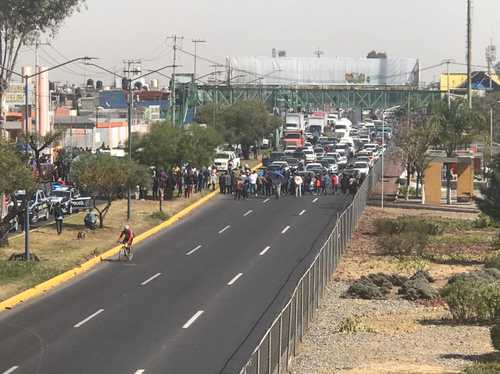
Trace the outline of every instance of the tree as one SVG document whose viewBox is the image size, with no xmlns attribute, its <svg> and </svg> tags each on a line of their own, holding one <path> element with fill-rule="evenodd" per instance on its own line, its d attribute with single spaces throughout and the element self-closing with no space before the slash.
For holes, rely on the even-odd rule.
<svg viewBox="0 0 500 374">
<path fill-rule="evenodd" d="M 483 192 L 483 198 L 477 198 L 477 203 L 480 210 L 487 215 L 497 222 L 500 222 L 500 155 L 496 155 L 491 164 L 490 171 L 489 180 L 488 184 L 486 188 Z"/>
<path fill-rule="evenodd" d="M 44 179 L 41 160 L 41 156 L 45 150 L 62 139 L 64 135 L 63 129 L 58 131 L 50 132 L 43 136 L 35 132 L 31 132 L 26 135 L 25 140 L 30 149 L 33 153 L 33 157 L 36 165 L 38 177 L 41 181 Z"/>
<path fill-rule="evenodd" d="M 151 128 L 150 133 L 138 138 L 133 139 L 133 154 L 134 158 L 143 164 L 157 167 L 167 169 L 175 164 L 180 164 L 187 161 L 197 167 L 207 166 L 212 162 L 216 147 L 222 144 L 223 140 L 219 133 L 213 128 L 207 128 L 197 125 L 193 125 L 187 128 L 180 128 L 172 126 L 170 123 L 156 123 Z"/>
<path fill-rule="evenodd" d="M 90 155 L 83 155 L 77 160 L 73 162 L 71 173 L 72 178 L 79 187 L 84 191 L 90 194 L 93 200 L 93 205 L 99 215 L 100 228 L 103 228 L 105 218 L 113 201 L 121 194 L 125 193 L 129 187 L 132 188 L 139 184 L 147 184 L 147 172 L 144 167 L 133 161 L 108 155 Z M 105 200 L 106 204 L 103 208 L 99 208 L 96 204 L 96 200 L 98 197 Z"/>
<path fill-rule="evenodd" d="M 262 102 L 253 100 L 239 102 L 224 108 L 218 113 L 215 125 L 211 117 L 210 109 L 214 106 L 200 109 L 198 120 L 203 123 L 207 123 L 210 127 L 214 127 L 223 137 L 226 142 L 232 145 L 241 145 L 244 157 L 248 160 L 250 147 L 260 142 L 263 138 L 268 136 L 277 128 L 282 124 L 279 118 L 269 114 Z"/>
<path fill-rule="evenodd" d="M 0 243 L 5 243 L 7 235 L 11 226 L 10 221 L 22 213 L 23 208 L 18 205 L 15 193 L 16 190 L 27 190 L 27 195 L 34 190 L 35 184 L 33 176 L 31 171 L 22 160 L 20 156 L 12 145 L 4 142 L 0 142 L 0 172 L 2 176 L 0 179 L 0 196 L 3 200 L 3 194 L 9 196 L 12 203 L 6 215 L 0 220 Z"/>
<path fill-rule="evenodd" d="M 50 36 L 54 36 L 62 22 L 76 11 L 84 4 L 85 0 L 2 0 L 0 3 L 0 66 L 5 66 L 8 70 L 13 70 L 16 64 L 19 54 L 20 48 L 24 45 L 29 44 L 41 34 L 47 34 Z M 1 113 L 2 92 L 7 86 L 10 81 L 12 74 L 3 68 L 0 68 L 0 111 Z"/>
</svg>

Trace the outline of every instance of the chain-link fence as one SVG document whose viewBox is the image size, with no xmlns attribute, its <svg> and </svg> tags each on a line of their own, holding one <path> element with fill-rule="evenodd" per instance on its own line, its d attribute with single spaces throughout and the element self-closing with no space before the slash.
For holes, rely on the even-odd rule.
<svg viewBox="0 0 500 374">
<path fill-rule="evenodd" d="M 280 374 L 286 371 L 291 360 L 296 354 L 297 348 L 314 317 L 324 293 L 325 288 L 335 271 L 341 257 L 344 252 L 360 218 L 366 206 L 370 191 L 377 182 L 383 169 L 380 161 L 372 169 L 359 189 L 352 202 L 338 217 L 335 226 L 312 263 L 305 273 L 300 279 L 289 301 L 267 331 L 247 362 L 241 370 L 239 374 Z"/>
</svg>

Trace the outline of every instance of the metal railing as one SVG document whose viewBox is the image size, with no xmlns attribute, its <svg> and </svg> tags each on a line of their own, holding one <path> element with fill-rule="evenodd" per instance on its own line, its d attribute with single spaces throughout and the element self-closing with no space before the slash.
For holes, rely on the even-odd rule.
<svg viewBox="0 0 500 374">
<path fill-rule="evenodd" d="M 351 203 L 338 217 L 333 229 L 311 264 L 299 281 L 290 299 L 265 334 L 247 362 L 239 372 L 241 374 L 278 374 L 285 373 L 292 358 L 296 355 L 298 344 L 300 344 L 314 317 L 322 299 L 326 285 L 330 282 L 342 255 L 346 249 L 358 222 L 366 206 L 370 192 L 380 176 L 382 167 L 381 162 L 377 162 L 358 190 Z"/>
</svg>

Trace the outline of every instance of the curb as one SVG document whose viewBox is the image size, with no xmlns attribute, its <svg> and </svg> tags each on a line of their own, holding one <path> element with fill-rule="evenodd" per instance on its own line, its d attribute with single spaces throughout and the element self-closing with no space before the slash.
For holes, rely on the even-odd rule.
<svg viewBox="0 0 500 374">
<path fill-rule="evenodd" d="M 103 261 L 118 254 L 122 247 L 121 244 L 110 249 L 98 256 L 87 261 L 75 268 L 71 269 L 33 287 L 28 289 L 1 302 L 0 303 L 0 313 L 5 310 L 11 310 L 19 304 L 41 295 L 58 286 L 95 267 Z M 205 203 L 212 199 L 219 194 L 218 189 L 201 198 L 197 201 L 183 209 L 167 220 L 137 236 L 134 239 L 134 244 L 141 242 L 156 234 L 162 230 L 171 226 Z M 258 169 L 262 165 L 261 163 L 252 168 L 252 170 Z"/>
</svg>

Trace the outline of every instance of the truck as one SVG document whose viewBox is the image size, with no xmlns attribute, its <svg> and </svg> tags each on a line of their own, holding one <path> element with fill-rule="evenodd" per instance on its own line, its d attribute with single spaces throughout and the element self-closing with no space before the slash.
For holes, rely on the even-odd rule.
<svg viewBox="0 0 500 374">
<path fill-rule="evenodd" d="M 67 187 L 60 187 L 55 189 L 54 189 L 48 197 L 50 208 L 51 213 L 54 207 L 57 203 L 60 203 L 64 214 L 71 214 L 90 207 L 91 197 L 82 197 L 76 189 Z"/>
<path fill-rule="evenodd" d="M 215 156 L 214 160 L 214 164 L 218 171 L 227 171 L 230 167 L 234 169 L 234 168 L 238 168 L 240 165 L 240 158 L 236 156 L 235 152 L 231 151 L 219 151 Z"/>
<path fill-rule="evenodd" d="M 320 136 L 324 134 L 325 129 L 326 125 L 326 119 L 323 115 L 322 117 L 316 115 L 316 116 L 309 117 L 308 124 L 308 132 L 312 133 L 315 137 L 319 138 Z"/>
<path fill-rule="evenodd" d="M 301 130 L 304 131 L 305 129 L 305 122 L 304 115 L 301 113 L 287 113 L 286 117 L 285 126 L 285 131 L 292 130 L 297 131 Z"/>
<path fill-rule="evenodd" d="M 287 130 L 284 134 L 282 141 L 283 144 L 286 149 L 289 146 L 293 146 L 296 148 L 303 148 L 304 146 L 305 140 L 304 135 L 304 131 L 300 130 Z"/>
</svg>

